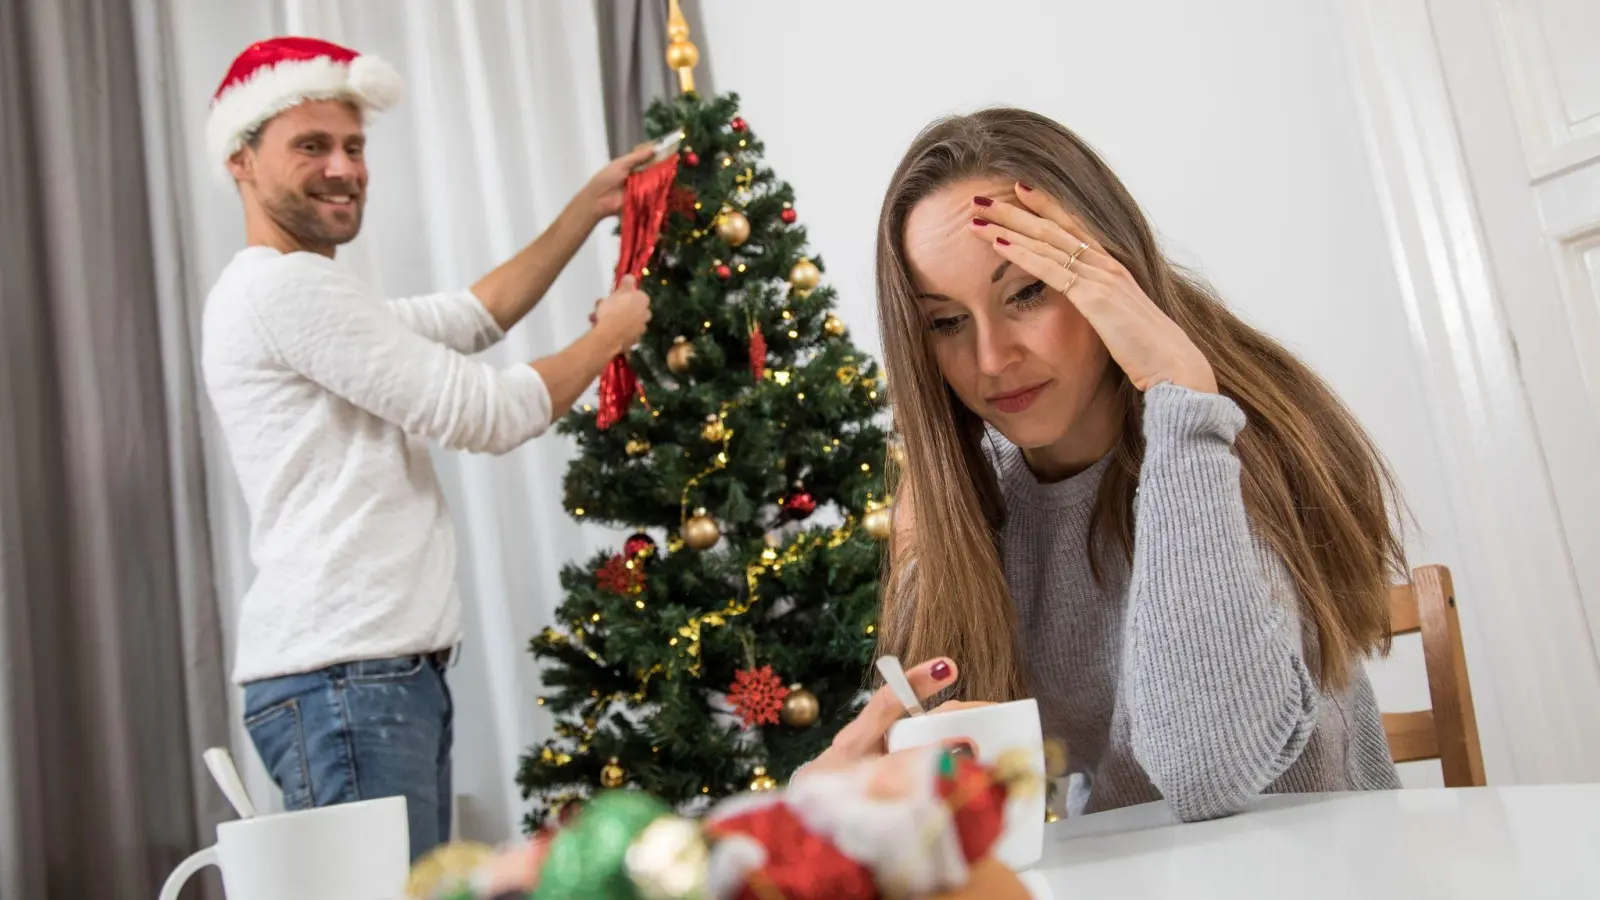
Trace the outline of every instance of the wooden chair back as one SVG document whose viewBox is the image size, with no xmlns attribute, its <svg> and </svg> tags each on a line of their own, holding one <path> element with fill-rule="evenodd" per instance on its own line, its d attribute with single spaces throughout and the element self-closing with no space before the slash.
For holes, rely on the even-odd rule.
<svg viewBox="0 0 1600 900">
<path fill-rule="evenodd" d="M 1475 713 L 1463 649 L 1452 579 L 1448 567 L 1433 564 L 1414 570 L 1411 583 L 1394 586 L 1390 592 L 1391 634 L 1397 636 L 1420 632 L 1432 705 L 1428 710 L 1383 714 L 1383 723 L 1395 763 L 1438 758 L 1447 787 L 1484 786 L 1485 779 Z"/>
</svg>

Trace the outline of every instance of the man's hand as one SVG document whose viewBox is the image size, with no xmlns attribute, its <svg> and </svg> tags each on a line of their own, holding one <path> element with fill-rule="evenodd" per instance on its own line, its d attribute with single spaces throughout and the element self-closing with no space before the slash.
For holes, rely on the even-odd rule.
<svg viewBox="0 0 1600 900">
<path fill-rule="evenodd" d="M 622 207 L 626 178 L 634 167 L 649 160 L 653 152 L 653 145 L 646 143 L 638 146 L 628 154 L 614 160 L 595 174 L 574 199 L 575 203 L 592 224 L 597 224 L 604 219 L 619 213 Z"/>
<path fill-rule="evenodd" d="M 607 344 L 613 347 L 614 353 L 621 353 L 632 347 L 644 332 L 651 317 L 649 297 L 637 288 L 633 276 L 625 276 L 615 292 L 598 303 L 592 317 L 596 333 L 604 336 Z"/>
<path fill-rule="evenodd" d="M 531 364 L 544 380 L 555 416 L 564 415 L 584 390 L 598 378 L 612 359 L 630 349 L 643 333 L 651 317 L 649 297 L 637 288 L 632 277 L 625 277 L 615 292 L 598 303 L 593 316 L 594 327 L 572 344 L 552 356 L 535 361 Z"/>
</svg>

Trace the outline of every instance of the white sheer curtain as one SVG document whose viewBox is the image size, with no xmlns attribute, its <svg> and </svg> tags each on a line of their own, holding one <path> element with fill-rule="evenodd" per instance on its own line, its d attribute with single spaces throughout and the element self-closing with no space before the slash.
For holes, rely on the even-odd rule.
<svg viewBox="0 0 1600 900">
<path fill-rule="evenodd" d="M 334 40 L 391 61 L 407 79 L 407 95 L 370 130 L 371 192 L 363 235 L 340 255 L 387 296 L 467 285 L 537 235 L 608 156 L 593 5 L 529 0 L 414 0 L 143 0 L 149 19 L 159 22 L 144 38 L 162 43 L 164 91 L 176 133 L 160 136 L 177 185 L 182 258 L 194 322 L 212 281 L 244 240 L 235 193 L 216 184 L 202 163 L 203 127 L 209 98 L 235 55 L 251 41 L 280 34 L 304 34 Z M 523 810 L 513 779 L 520 752 L 549 726 L 534 702 L 539 682 L 526 640 L 546 623 L 560 598 L 557 575 L 562 562 L 616 536 L 575 527 L 560 508 L 561 480 L 571 447 L 553 434 L 500 459 L 436 452 L 435 457 L 458 527 L 467 633 L 463 660 L 449 675 L 457 704 L 455 773 L 461 835 L 492 840 L 515 834 Z M 551 352 L 583 331 L 593 298 L 602 294 L 617 249 L 607 226 L 591 238 L 536 311 L 489 355 L 505 364 Z M 204 398 L 211 515 L 230 664 L 236 605 L 250 579 L 247 514 Z M 238 693 L 233 693 L 234 748 L 258 802 L 277 795 L 238 722 Z"/>
</svg>

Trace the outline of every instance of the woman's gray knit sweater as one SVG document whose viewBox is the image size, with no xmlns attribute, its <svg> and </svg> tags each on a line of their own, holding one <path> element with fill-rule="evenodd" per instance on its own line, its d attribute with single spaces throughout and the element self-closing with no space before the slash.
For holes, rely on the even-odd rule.
<svg viewBox="0 0 1600 900">
<path fill-rule="evenodd" d="M 1132 566 L 1108 553 L 1099 584 L 1091 575 L 1087 538 L 1096 490 L 1109 458 L 1064 481 L 1043 485 L 1031 473 L 1020 450 L 989 429 L 987 447 L 1007 500 L 1002 559 L 1017 612 L 1029 684 L 1040 706 L 1045 735 L 1062 740 L 1069 750 L 1068 810 L 1074 815 L 1166 798 L 1176 815 L 1190 821 L 1239 811 L 1258 793 L 1387 789 L 1400 787 L 1370 683 L 1359 667 L 1349 687 L 1331 695 L 1317 687 L 1314 633 L 1301 625 L 1294 582 L 1281 560 L 1251 529 L 1241 492 L 1241 469 L 1231 445 L 1247 421 L 1237 405 L 1223 397 L 1161 384 L 1147 392 L 1143 422 L 1146 448 L 1135 505 L 1136 523 Z"/>
</svg>

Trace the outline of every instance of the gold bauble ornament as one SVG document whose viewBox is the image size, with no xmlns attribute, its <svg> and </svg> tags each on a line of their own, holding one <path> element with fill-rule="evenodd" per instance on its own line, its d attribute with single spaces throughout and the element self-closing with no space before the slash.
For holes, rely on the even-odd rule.
<svg viewBox="0 0 1600 900">
<path fill-rule="evenodd" d="M 726 211 L 719 216 L 716 225 L 718 236 L 731 247 L 737 247 L 741 245 L 749 238 L 751 231 L 751 225 L 748 219 L 743 213 L 736 211 Z"/>
<path fill-rule="evenodd" d="M 1063 777 L 1067 772 L 1069 758 L 1066 746 L 1062 740 L 1055 738 L 1049 738 L 1044 741 L 1045 769 L 1048 778 L 1054 779 Z"/>
<path fill-rule="evenodd" d="M 706 418 L 706 424 L 702 427 L 701 435 L 704 440 L 713 443 L 721 443 L 727 436 L 727 430 L 721 418 L 715 414 L 709 414 Z"/>
<path fill-rule="evenodd" d="M 667 354 L 667 366 L 672 373 L 680 376 L 687 373 L 696 355 L 694 347 L 684 336 L 675 337 L 674 343 Z"/>
<path fill-rule="evenodd" d="M 628 440 L 625 446 L 626 453 L 630 456 L 639 456 L 649 452 L 651 448 L 650 442 L 646 440 L 636 438 Z"/>
<path fill-rule="evenodd" d="M 760 792 L 773 791 L 777 786 L 776 780 L 770 776 L 764 766 L 757 766 L 753 771 L 753 778 L 750 784 L 750 790 Z"/>
<path fill-rule="evenodd" d="M 699 62 L 699 53 L 697 47 L 691 42 L 685 41 L 675 41 L 669 44 L 666 51 L 666 59 L 670 68 L 674 70 L 693 69 Z"/>
<path fill-rule="evenodd" d="M 792 267 L 789 278 L 790 283 L 794 289 L 803 292 L 813 290 L 820 284 L 821 274 L 820 269 L 808 259 L 803 258 Z"/>
<path fill-rule="evenodd" d="M 786 725 L 797 728 L 807 728 L 815 724 L 819 716 L 820 704 L 815 694 L 797 684 L 790 686 L 790 692 L 784 699 L 780 715 L 782 722 Z"/>
<path fill-rule="evenodd" d="M 720 528 L 714 519 L 708 515 L 705 509 L 699 507 L 683 526 L 681 535 L 688 546 L 696 550 L 705 550 L 715 545 L 720 538 Z"/>
<path fill-rule="evenodd" d="M 864 528 L 871 537 L 877 540 L 885 540 L 889 538 L 892 532 L 892 503 L 876 504 L 869 501 L 868 508 L 862 520 Z"/>
<path fill-rule="evenodd" d="M 662 815 L 652 822 L 627 846 L 624 863 L 626 872 L 641 900 L 692 900 L 706 896 L 709 847 L 699 823 L 674 815 Z"/>
<path fill-rule="evenodd" d="M 407 885 L 407 897 L 420 898 L 454 895 L 458 891 L 470 888 L 474 876 L 498 856 L 493 847 L 481 843 L 466 841 L 456 841 L 440 846 L 416 861 L 410 868 Z"/>
<path fill-rule="evenodd" d="M 618 758 L 612 757 L 607 764 L 601 771 L 601 783 L 603 787 L 615 789 L 622 786 L 626 779 L 626 771 L 620 766 Z"/>
<path fill-rule="evenodd" d="M 842 319 L 830 312 L 826 317 L 822 327 L 825 333 L 833 337 L 841 337 L 845 335 L 847 330 L 846 326 Z"/>
<path fill-rule="evenodd" d="M 889 459 L 897 469 L 904 470 L 907 465 L 907 452 L 903 440 L 897 437 L 891 437 L 888 442 L 887 451 Z"/>
</svg>

